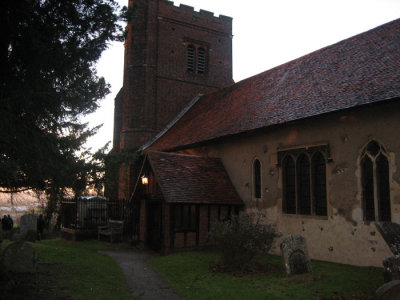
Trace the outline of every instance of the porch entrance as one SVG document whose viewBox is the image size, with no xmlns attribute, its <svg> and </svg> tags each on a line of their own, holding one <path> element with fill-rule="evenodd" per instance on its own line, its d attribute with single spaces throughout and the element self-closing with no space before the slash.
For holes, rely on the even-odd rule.
<svg viewBox="0 0 400 300">
<path fill-rule="evenodd" d="M 147 235 L 146 242 L 149 247 L 153 250 L 157 251 L 161 249 L 161 243 L 163 235 L 162 232 L 162 201 L 152 201 L 148 203 L 147 210 Z"/>
</svg>

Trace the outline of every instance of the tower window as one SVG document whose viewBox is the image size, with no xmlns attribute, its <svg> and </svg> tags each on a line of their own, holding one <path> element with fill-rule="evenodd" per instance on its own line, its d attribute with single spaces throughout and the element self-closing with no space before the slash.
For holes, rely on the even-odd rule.
<svg viewBox="0 0 400 300">
<path fill-rule="evenodd" d="M 205 72 L 205 52 L 204 48 L 198 48 L 197 54 L 198 52 L 197 63 L 197 72 L 202 74 L 203 73 Z"/>
<path fill-rule="evenodd" d="M 204 46 L 194 45 L 196 44 L 191 44 L 187 46 L 187 52 L 186 50 L 187 59 L 186 57 L 187 67 L 186 65 L 187 72 L 197 74 L 202 74 L 206 73 L 207 67 L 207 60 L 206 49 Z"/>
<path fill-rule="evenodd" d="M 194 72 L 195 68 L 195 49 L 193 45 L 189 45 L 187 48 L 187 71 L 190 72 Z"/>
<path fill-rule="evenodd" d="M 389 165 L 386 151 L 383 146 L 375 141 L 370 141 L 362 153 L 360 162 L 361 174 L 362 204 L 364 215 L 364 220 L 369 221 L 391 221 L 390 185 L 389 178 Z"/>
</svg>

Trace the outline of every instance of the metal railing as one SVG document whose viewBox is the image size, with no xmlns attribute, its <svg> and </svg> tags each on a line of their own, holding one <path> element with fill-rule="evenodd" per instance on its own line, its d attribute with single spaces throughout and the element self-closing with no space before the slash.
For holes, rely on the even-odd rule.
<svg viewBox="0 0 400 300">
<path fill-rule="evenodd" d="M 66 199 L 61 202 L 60 219 L 61 217 L 61 226 L 65 228 L 77 230 L 97 230 L 98 226 L 106 225 L 109 219 L 118 220 L 124 220 L 124 235 L 129 236 L 134 236 L 138 232 L 138 227 L 135 221 L 135 214 L 138 214 L 138 209 L 134 209 L 133 204 L 122 199 L 118 200 L 112 200 L 102 197 L 82 197 L 77 199 Z"/>
</svg>

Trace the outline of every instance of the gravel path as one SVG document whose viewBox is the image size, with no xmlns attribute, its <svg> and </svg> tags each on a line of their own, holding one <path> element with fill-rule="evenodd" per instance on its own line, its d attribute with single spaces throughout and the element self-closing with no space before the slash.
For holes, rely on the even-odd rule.
<svg viewBox="0 0 400 300">
<path fill-rule="evenodd" d="M 123 271 L 130 291 L 132 295 L 133 299 L 148 300 L 182 300 L 182 298 L 170 287 L 168 283 L 164 280 L 145 262 L 152 257 L 150 254 L 136 251 L 99 251 L 100 253 L 108 255 L 117 261 Z"/>
</svg>

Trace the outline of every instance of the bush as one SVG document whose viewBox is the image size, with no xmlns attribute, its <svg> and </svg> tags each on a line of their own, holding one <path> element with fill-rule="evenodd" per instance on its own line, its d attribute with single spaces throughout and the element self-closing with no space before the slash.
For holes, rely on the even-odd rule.
<svg viewBox="0 0 400 300">
<path fill-rule="evenodd" d="M 270 225 L 261 224 L 262 215 L 250 215 L 245 213 L 238 215 L 232 215 L 230 220 L 214 223 L 210 233 L 210 240 L 222 254 L 222 262 L 224 266 L 234 269 L 242 269 L 246 268 L 254 257 L 259 254 L 266 253 L 269 251 L 272 245 L 274 238 L 278 236 L 275 229 Z"/>
</svg>

